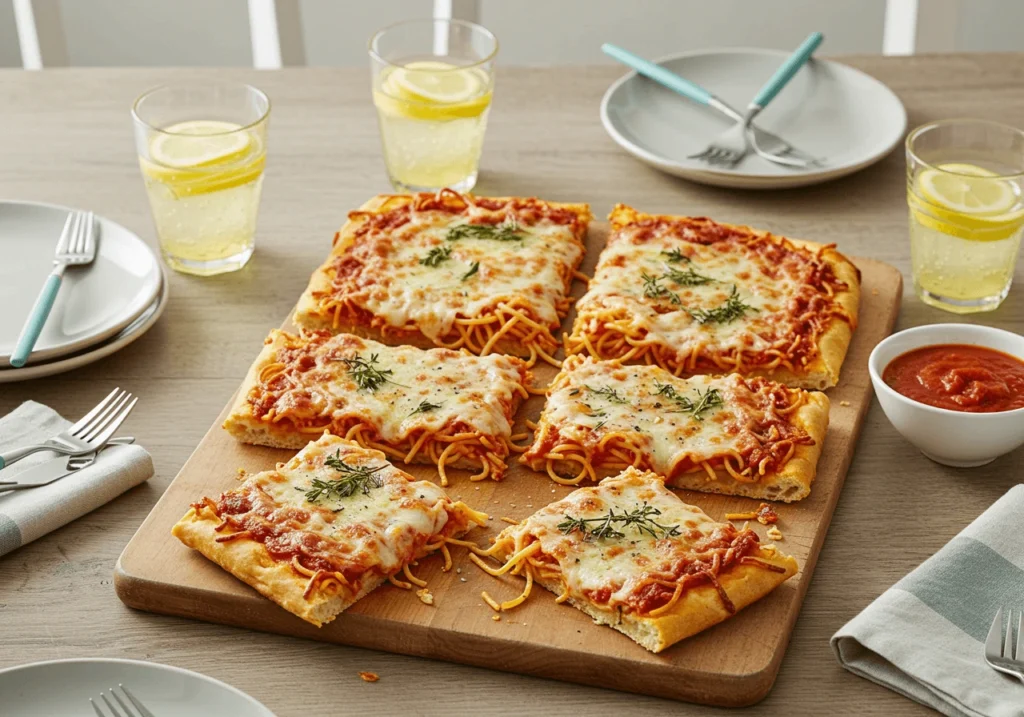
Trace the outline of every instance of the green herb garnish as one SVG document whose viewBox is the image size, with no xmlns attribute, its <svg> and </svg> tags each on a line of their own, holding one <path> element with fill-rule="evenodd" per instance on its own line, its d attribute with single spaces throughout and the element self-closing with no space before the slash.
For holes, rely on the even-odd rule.
<svg viewBox="0 0 1024 717">
<path fill-rule="evenodd" d="M 524 233 L 513 220 L 499 224 L 463 224 L 455 226 L 449 229 L 446 235 L 447 241 L 457 241 L 465 238 L 486 239 L 498 241 L 523 241 Z"/>
<path fill-rule="evenodd" d="M 688 267 L 685 272 L 675 268 L 666 266 L 666 272 L 662 278 L 665 278 L 680 286 L 696 286 L 711 283 L 715 281 L 713 278 L 696 272 L 692 267 Z"/>
<path fill-rule="evenodd" d="M 698 389 L 694 389 L 697 396 L 696 402 L 688 396 L 680 395 L 672 385 L 655 381 L 655 385 L 657 389 L 652 395 L 660 395 L 674 402 L 679 407 L 677 412 L 690 413 L 695 420 L 703 421 L 703 414 L 707 411 L 722 405 L 723 401 L 718 390 L 714 388 L 709 388 L 703 393 Z"/>
<path fill-rule="evenodd" d="M 428 401 L 424 400 L 409 414 L 410 416 L 416 414 L 429 412 L 441 407 L 444 404 L 435 404 Z"/>
<path fill-rule="evenodd" d="M 687 313 L 700 324 L 713 323 L 727 323 L 744 316 L 747 311 L 760 311 L 757 309 L 744 303 L 739 297 L 737 288 L 734 283 L 730 294 L 723 304 L 712 309 L 686 309 Z"/>
<path fill-rule="evenodd" d="M 461 281 L 465 281 L 469 278 L 478 273 L 479 269 L 479 262 L 473 262 L 469 270 L 461 277 Z"/>
<path fill-rule="evenodd" d="M 670 263 L 690 263 L 690 258 L 682 253 L 680 249 L 676 248 L 669 251 L 662 251 L 661 254 Z"/>
<path fill-rule="evenodd" d="M 419 264 L 430 267 L 436 267 L 449 258 L 452 250 L 451 246 L 442 246 L 432 248 L 424 258 L 420 259 Z"/>
<path fill-rule="evenodd" d="M 609 387 L 595 388 L 585 385 L 587 391 L 596 395 L 604 397 L 607 400 L 612 403 L 621 404 L 626 404 L 627 402 L 624 398 L 619 395 L 616 389 Z"/>
<path fill-rule="evenodd" d="M 393 374 L 392 369 L 377 369 L 378 354 L 371 354 L 368 360 L 357 355 L 352 358 L 342 358 L 341 361 L 345 364 L 350 376 L 360 389 L 372 392 L 387 382 L 394 383 L 390 378 Z"/>
<path fill-rule="evenodd" d="M 566 514 L 563 521 L 556 527 L 564 534 L 580 531 L 585 540 L 610 538 L 615 539 L 624 538 L 626 529 L 631 528 L 639 535 L 648 535 L 656 539 L 680 535 L 679 525 L 663 525 L 654 520 L 662 512 L 646 503 L 629 512 L 616 513 L 614 508 L 610 508 L 607 514 L 599 517 L 585 519 L 572 517 Z"/>
<path fill-rule="evenodd" d="M 665 277 L 657 276 L 651 276 L 644 272 L 642 274 L 644 296 L 655 299 L 662 298 L 668 298 L 674 304 L 680 304 L 681 300 L 676 293 L 658 283 Z"/>
<path fill-rule="evenodd" d="M 388 466 L 382 465 L 374 467 L 349 465 L 340 457 L 340 450 L 324 459 L 324 465 L 342 474 L 340 478 L 327 480 L 315 479 L 311 482 L 311 486 L 305 493 L 306 500 L 313 504 L 321 498 L 330 499 L 341 499 L 352 495 L 360 491 L 364 494 L 368 494 L 372 488 L 380 488 L 383 484 L 383 479 L 376 474 Z"/>
</svg>

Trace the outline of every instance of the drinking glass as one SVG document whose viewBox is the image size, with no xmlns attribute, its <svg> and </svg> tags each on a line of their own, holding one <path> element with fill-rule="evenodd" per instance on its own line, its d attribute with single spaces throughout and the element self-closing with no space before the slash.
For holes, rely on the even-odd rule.
<svg viewBox="0 0 1024 717">
<path fill-rule="evenodd" d="M 912 131 L 906 141 L 907 179 L 913 283 L 916 293 L 925 303 L 959 314 L 994 310 L 1009 293 L 1024 226 L 1024 132 L 1012 127 L 984 120 L 958 119 L 930 123 Z"/>
<path fill-rule="evenodd" d="M 253 253 L 255 229 L 265 163 L 270 102 L 263 92 L 246 84 L 218 83 L 159 87 L 138 97 L 132 109 L 137 153 L 164 260 L 172 269 L 189 274 L 210 275 L 234 271 L 245 265 Z"/>
<path fill-rule="evenodd" d="M 433 191 L 446 187 L 466 192 L 475 186 L 494 82 L 493 66 L 498 47 L 496 36 L 481 26 L 465 21 L 428 19 L 401 22 L 378 31 L 369 41 L 374 105 L 377 109 L 385 163 L 392 185 L 400 192 Z"/>
</svg>

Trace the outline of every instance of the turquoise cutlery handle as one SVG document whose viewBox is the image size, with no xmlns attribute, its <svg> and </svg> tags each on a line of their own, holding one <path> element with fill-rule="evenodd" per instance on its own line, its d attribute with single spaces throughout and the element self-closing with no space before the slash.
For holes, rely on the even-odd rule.
<svg viewBox="0 0 1024 717">
<path fill-rule="evenodd" d="M 48 278 L 23 328 L 15 349 L 10 359 L 10 364 L 15 367 L 20 367 L 24 366 L 46 322 L 58 293 L 63 279 L 60 274 L 53 273 Z"/>
<path fill-rule="evenodd" d="M 814 32 L 798 47 L 776 71 L 758 93 L 752 103 L 762 108 L 767 106 L 808 60 L 824 39 L 820 32 Z"/>
<path fill-rule="evenodd" d="M 702 104 L 708 105 L 713 97 L 707 90 L 662 67 L 613 44 L 605 43 L 601 48 L 604 53 L 641 74 L 686 97 Z"/>
</svg>

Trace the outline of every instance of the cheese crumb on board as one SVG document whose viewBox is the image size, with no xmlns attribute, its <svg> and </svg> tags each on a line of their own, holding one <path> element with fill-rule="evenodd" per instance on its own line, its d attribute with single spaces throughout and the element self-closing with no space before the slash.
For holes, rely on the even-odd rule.
<svg viewBox="0 0 1024 717">
<path fill-rule="evenodd" d="M 377 682 L 380 678 L 378 674 L 373 672 L 358 672 L 359 676 L 363 681 L 368 682 Z"/>
<path fill-rule="evenodd" d="M 423 588 L 415 592 L 420 601 L 428 605 L 434 605 L 434 598 L 432 594 L 427 588 Z"/>
<path fill-rule="evenodd" d="M 780 541 L 784 539 L 783 533 L 774 525 L 767 528 L 766 535 L 773 540 Z"/>
</svg>

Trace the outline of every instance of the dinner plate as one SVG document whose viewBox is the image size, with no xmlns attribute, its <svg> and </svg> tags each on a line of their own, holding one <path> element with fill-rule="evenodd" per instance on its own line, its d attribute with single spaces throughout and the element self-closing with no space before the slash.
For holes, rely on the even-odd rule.
<svg viewBox="0 0 1024 717">
<path fill-rule="evenodd" d="M 701 151 L 732 122 L 714 110 L 686 98 L 632 71 L 609 87 L 601 103 L 601 119 L 606 130 L 617 143 L 639 159 L 666 172 L 700 183 L 726 187 L 763 189 L 795 187 L 819 183 L 852 173 L 882 159 L 900 142 L 906 129 L 906 111 L 897 96 L 881 82 L 858 70 L 836 62 L 812 58 L 757 118 L 757 125 L 779 135 L 804 152 L 823 159 L 820 166 L 803 169 L 784 167 L 750 154 L 731 168 L 714 167 L 687 157 Z M 658 64 L 702 86 L 741 111 L 790 53 L 761 49 L 718 49 L 687 52 L 660 60 Z"/>
<path fill-rule="evenodd" d="M 153 304 L 162 286 L 160 265 L 153 251 L 138 236 L 111 220 L 96 216 L 98 250 L 94 263 L 83 267 L 68 267 L 60 291 L 28 362 L 36 364 L 72 354 L 108 339 L 122 330 Z M 70 208 L 47 204 L 16 201 L 0 201 L 0 322 L 0 365 L 7 366 L 24 324 L 53 266 L 54 252 Z"/>
<path fill-rule="evenodd" d="M 161 290 L 156 300 L 128 325 L 99 345 L 89 347 L 77 353 L 49 361 L 20 368 L 0 367 L 0 384 L 44 377 L 72 370 L 106 357 L 130 344 L 139 338 L 155 324 L 162 314 L 167 304 L 169 293 L 169 283 L 162 269 Z"/>
<path fill-rule="evenodd" d="M 275 717 L 270 710 L 240 690 L 208 676 L 173 666 L 135 660 L 90 658 L 58 660 L 28 664 L 0 670 L 0 711 L 6 717 L 78 717 L 95 714 L 87 700 L 99 698 L 100 693 L 120 684 L 125 685 L 156 717 L 195 717 L 199 715 L 230 715 L 234 717 Z"/>
</svg>

